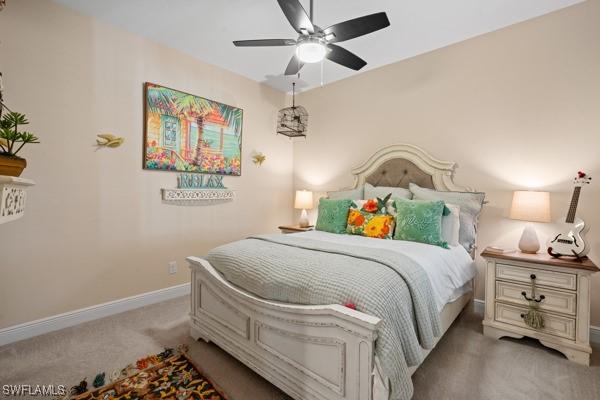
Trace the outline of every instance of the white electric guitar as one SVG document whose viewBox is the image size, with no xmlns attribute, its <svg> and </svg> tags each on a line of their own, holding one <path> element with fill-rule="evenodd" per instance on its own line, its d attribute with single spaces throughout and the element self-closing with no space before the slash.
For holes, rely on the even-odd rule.
<svg viewBox="0 0 600 400">
<path fill-rule="evenodd" d="M 576 217 L 576 213 L 581 189 L 585 184 L 589 184 L 592 178 L 587 176 L 585 173 L 580 171 L 574 181 L 574 189 L 568 213 L 563 223 L 560 223 L 561 227 L 560 229 L 561 233 L 557 234 L 550 242 L 548 252 L 552 257 L 569 256 L 579 258 L 585 257 L 590 249 L 589 243 L 586 243 L 584 235 L 588 229 L 582 219 Z"/>
</svg>

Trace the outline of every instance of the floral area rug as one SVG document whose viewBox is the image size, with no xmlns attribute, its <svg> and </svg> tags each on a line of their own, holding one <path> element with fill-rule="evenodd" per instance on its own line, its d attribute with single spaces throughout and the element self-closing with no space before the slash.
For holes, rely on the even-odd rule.
<svg viewBox="0 0 600 400">
<path fill-rule="evenodd" d="M 114 379 L 112 383 L 99 387 L 104 382 L 104 373 L 98 375 L 94 381 L 94 389 L 87 391 L 87 384 L 85 380 L 72 388 L 69 398 L 79 400 L 149 400 L 157 399 L 166 400 L 228 400 L 221 391 L 217 389 L 209 379 L 205 377 L 184 352 L 175 352 L 168 348 L 165 352 L 138 360 L 135 366 L 127 366 L 121 373 L 124 378 Z"/>
</svg>

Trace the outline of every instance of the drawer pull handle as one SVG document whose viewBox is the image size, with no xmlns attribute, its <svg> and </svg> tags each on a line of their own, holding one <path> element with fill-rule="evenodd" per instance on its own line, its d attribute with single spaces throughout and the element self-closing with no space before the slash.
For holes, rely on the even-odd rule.
<svg viewBox="0 0 600 400">
<path fill-rule="evenodd" d="M 539 303 L 545 299 L 545 295 L 540 295 L 538 299 L 537 300 L 534 296 L 533 298 L 527 296 L 527 293 L 524 291 L 522 291 L 521 294 L 527 301 L 534 301 L 538 303 Z"/>
<path fill-rule="evenodd" d="M 535 274 L 531 274 L 530 277 L 531 280 L 535 280 L 537 278 Z"/>
</svg>

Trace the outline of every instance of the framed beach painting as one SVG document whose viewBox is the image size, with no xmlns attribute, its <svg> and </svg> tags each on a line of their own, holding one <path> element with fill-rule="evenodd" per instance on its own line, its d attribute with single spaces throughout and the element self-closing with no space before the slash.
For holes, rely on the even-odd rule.
<svg viewBox="0 0 600 400">
<path fill-rule="evenodd" d="M 241 157 L 243 114 L 242 109 L 151 83 L 145 83 L 144 118 L 144 142 L 143 169 L 169 171 L 206 173 L 237 176 L 241 176 Z"/>
</svg>

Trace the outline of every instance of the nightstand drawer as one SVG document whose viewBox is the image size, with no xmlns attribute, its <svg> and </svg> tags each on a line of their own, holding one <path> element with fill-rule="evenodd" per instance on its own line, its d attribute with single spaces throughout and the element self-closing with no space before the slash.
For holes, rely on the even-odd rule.
<svg viewBox="0 0 600 400">
<path fill-rule="evenodd" d="M 553 287 L 572 290 L 576 290 L 577 280 L 577 275 L 573 274 L 537 269 L 511 265 L 498 263 L 496 265 L 496 278 L 526 283 L 531 283 L 531 275 L 536 275 L 536 285 L 540 285 Z"/>
<path fill-rule="evenodd" d="M 573 340 L 575 339 L 575 319 L 554 315 L 542 312 L 545 327 L 539 330 L 539 332 Z M 527 313 L 527 307 L 516 307 L 500 303 L 496 303 L 495 312 L 495 317 L 496 321 L 505 323 L 534 331 L 538 331 L 531 328 L 525 324 L 521 315 Z"/>
<path fill-rule="evenodd" d="M 540 310 L 567 314 L 572 315 L 576 315 L 576 293 L 572 292 L 567 292 L 538 287 L 536 287 L 536 299 L 542 295 L 546 297 L 539 303 Z M 512 283 L 501 281 L 496 281 L 496 300 L 512 303 L 517 305 L 528 306 L 528 301 L 523 297 L 522 292 L 526 292 L 527 296 L 531 298 L 531 285 Z"/>
</svg>

